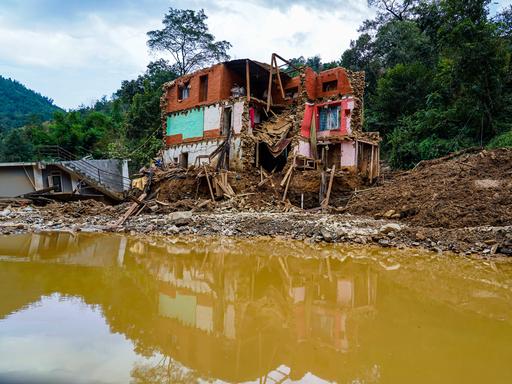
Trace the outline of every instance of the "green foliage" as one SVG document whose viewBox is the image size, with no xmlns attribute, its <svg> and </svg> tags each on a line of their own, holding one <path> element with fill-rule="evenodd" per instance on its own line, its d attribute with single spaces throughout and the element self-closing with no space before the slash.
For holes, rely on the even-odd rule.
<svg viewBox="0 0 512 384">
<path fill-rule="evenodd" d="M 490 148 L 508 147 L 512 147 L 512 129 L 510 129 L 510 130 L 499 135 L 494 137 L 488 144 L 487 147 Z"/>
<path fill-rule="evenodd" d="M 26 136 L 25 132 L 18 129 L 13 129 L 1 137 L 0 156 L 1 162 L 17 162 L 31 160 L 33 156 L 33 146 L 29 139 Z"/>
<path fill-rule="evenodd" d="M 0 137 L 0 161 L 28 161 L 37 156 L 37 147 L 41 145 L 58 145 L 78 156 L 86 156 L 91 155 L 95 158 L 131 158 L 131 168 L 136 169 L 148 163 L 161 147 L 160 109 L 159 104 L 162 93 L 162 84 L 177 78 L 171 66 L 164 59 L 149 64 L 145 73 L 133 81 L 124 81 L 121 87 L 114 95 L 112 99 L 102 98 L 91 107 L 83 107 L 77 110 L 68 112 L 59 111 L 55 112 L 51 121 L 43 123 L 36 122 L 14 130 Z"/>
<path fill-rule="evenodd" d="M 0 132 L 4 132 L 31 123 L 49 120 L 52 116 L 53 112 L 60 110 L 57 106 L 54 105 L 52 100 L 41 95 L 27 88 L 15 80 L 7 79 L 0 75 Z"/>
<path fill-rule="evenodd" d="M 512 123 L 512 71 L 510 60 L 512 52 L 512 7 L 490 20 L 488 13 L 489 0 L 460 0 L 400 1 L 372 0 L 378 11 L 377 18 L 363 22 L 360 36 L 342 56 L 342 65 L 353 70 L 365 70 L 367 75 L 365 130 L 379 130 L 384 139 L 384 154 L 395 168 L 409 168 L 421 160 L 442 156 L 452 151 L 475 145 L 507 145 Z"/>
<path fill-rule="evenodd" d="M 170 8 L 168 12 L 164 17 L 163 22 L 164 28 L 160 30 L 154 30 L 147 33 L 148 39 L 147 43 L 150 49 L 154 51 L 162 51 L 170 53 L 175 61 L 176 71 L 180 77 L 192 71 L 216 62 L 229 59 L 227 52 L 232 45 L 226 41 L 215 41 L 215 37 L 208 31 L 208 27 L 206 23 L 207 17 L 202 9 L 198 11 Z"/>
</svg>

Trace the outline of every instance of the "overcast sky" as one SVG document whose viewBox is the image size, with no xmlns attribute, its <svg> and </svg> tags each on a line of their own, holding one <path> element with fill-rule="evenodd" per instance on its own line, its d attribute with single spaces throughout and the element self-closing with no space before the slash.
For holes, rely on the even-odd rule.
<svg viewBox="0 0 512 384">
<path fill-rule="evenodd" d="M 64 108 L 75 108 L 82 104 L 88 105 L 103 95 L 109 96 L 119 87 L 122 80 L 132 79 L 143 72 L 148 62 L 159 57 L 150 55 L 146 45 L 146 31 L 161 28 L 161 20 L 169 7 L 195 9 L 203 8 L 208 16 L 208 26 L 217 39 L 230 41 L 233 46 L 229 53 L 234 58 L 250 58 L 268 62 L 273 51 L 287 58 L 320 54 L 324 61 L 339 59 L 341 54 L 358 35 L 357 30 L 362 21 L 373 16 L 373 10 L 368 8 L 366 0 L 260 0 L 246 1 L 224 0 L 0 0 L 0 75 L 16 79 L 32 89 L 55 100 L 56 104 Z M 512 0 L 501 0 L 492 7 L 501 8 Z"/>
</svg>

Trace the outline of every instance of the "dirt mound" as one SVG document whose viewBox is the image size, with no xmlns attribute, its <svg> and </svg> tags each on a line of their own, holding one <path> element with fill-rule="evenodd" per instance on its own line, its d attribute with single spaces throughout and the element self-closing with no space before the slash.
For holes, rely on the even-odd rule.
<svg viewBox="0 0 512 384">
<path fill-rule="evenodd" d="M 512 149 L 498 149 L 491 151 L 467 151 L 430 161 L 422 162 L 413 170 L 396 175 L 381 186 L 357 193 L 349 202 L 346 211 L 353 214 L 400 219 L 420 226 L 454 228 L 489 225 L 495 226 L 512 225 Z"/>
</svg>

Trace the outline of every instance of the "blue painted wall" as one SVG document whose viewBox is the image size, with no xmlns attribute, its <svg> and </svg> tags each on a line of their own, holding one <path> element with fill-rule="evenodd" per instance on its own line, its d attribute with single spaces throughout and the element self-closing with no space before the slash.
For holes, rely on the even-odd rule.
<svg viewBox="0 0 512 384">
<path fill-rule="evenodd" d="M 183 139 L 194 138 L 203 136 L 204 108 L 194 109 L 189 111 L 168 116 L 167 119 L 167 135 L 169 136 L 178 134 L 182 134 Z"/>
</svg>

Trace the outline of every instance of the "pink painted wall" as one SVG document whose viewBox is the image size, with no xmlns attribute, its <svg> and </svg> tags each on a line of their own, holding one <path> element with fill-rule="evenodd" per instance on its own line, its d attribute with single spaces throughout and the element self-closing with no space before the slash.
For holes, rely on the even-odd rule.
<svg viewBox="0 0 512 384">
<path fill-rule="evenodd" d="M 355 141 L 350 140 L 352 141 L 343 141 L 341 144 L 341 160 L 340 165 L 343 167 L 351 167 L 356 165 L 356 158 L 355 160 L 356 150 Z"/>
<path fill-rule="evenodd" d="M 309 142 L 303 141 L 300 140 L 298 144 L 297 150 L 297 154 L 302 155 L 308 157 L 312 157 L 311 154 L 311 146 Z"/>
</svg>

